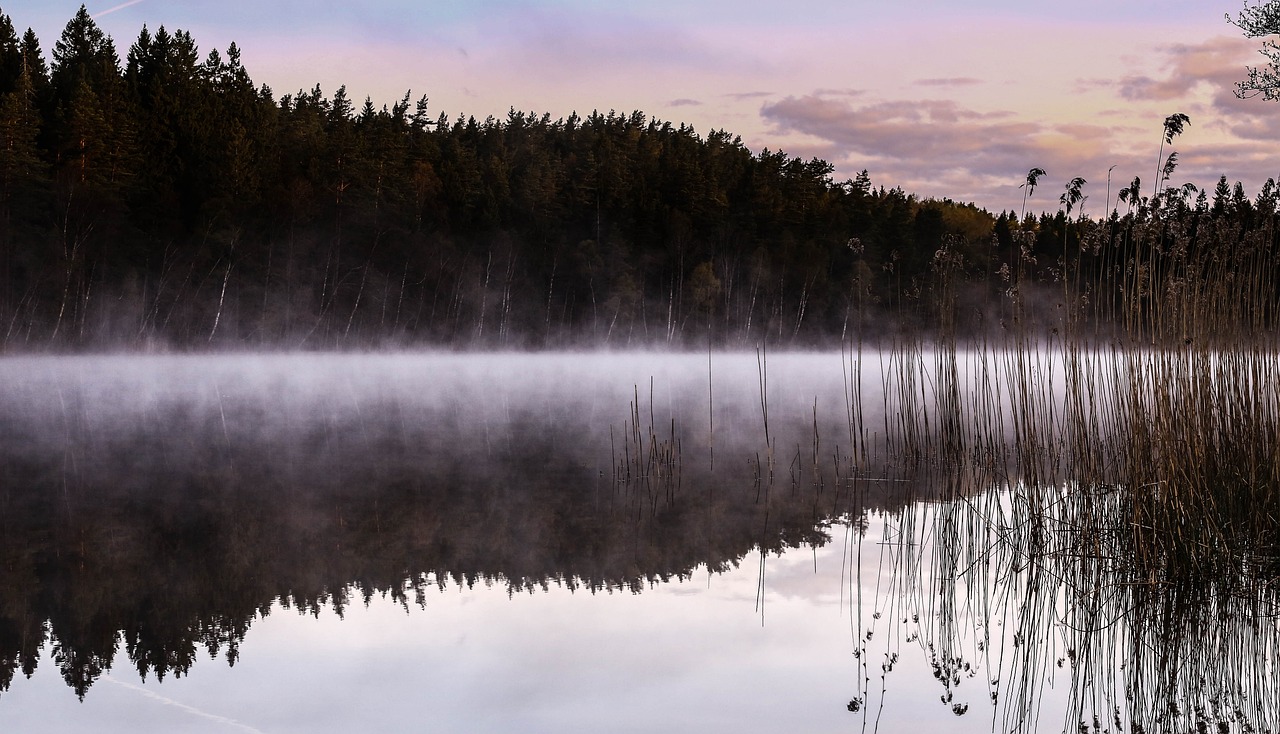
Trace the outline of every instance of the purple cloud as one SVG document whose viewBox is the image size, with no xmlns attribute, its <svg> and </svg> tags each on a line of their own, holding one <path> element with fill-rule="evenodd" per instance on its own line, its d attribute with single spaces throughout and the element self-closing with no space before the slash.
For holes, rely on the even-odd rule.
<svg viewBox="0 0 1280 734">
<path fill-rule="evenodd" d="M 762 98 L 773 96 L 774 92 L 760 91 L 753 91 L 751 92 L 729 93 L 722 95 L 727 98 L 739 101 Z"/>
<path fill-rule="evenodd" d="M 1276 176 L 1275 140 L 1280 139 L 1280 121 L 1274 103 L 1237 99 L 1233 90 L 1256 48 L 1245 39 L 1218 37 L 1196 44 L 1174 44 L 1160 48 L 1160 72 L 1114 79 L 1080 79 L 1075 83 L 1081 91 L 1111 90 L 1125 106 L 1099 110 L 1090 122 L 1032 119 L 1007 111 L 981 111 L 951 100 L 930 99 L 879 101 L 840 99 L 819 93 L 781 98 L 760 108 L 761 119 L 777 134 L 790 137 L 792 154 L 818 155 L 834 163 L 839 177 L 867 168 L 875 181 L 924 195 L 968 200 L 993 209 L 1016 209 L 1022 195 L 1017 186 L 1032 165 L 1049 170 L 1040 207 L 1056 209 L 1058 188 L 1075 175 L 1088 178 L 1092 212 L 1103 210 L 1108 172 L 1112 177 L 1112 197 L 1121 183 L 1141 176 L 1145 189 L 1155 182 L 1162 116 L 1153 117 L 1147 129 L 1134 122 L 1134 102 L 1191 114 L 1192 136 L 1174 141 L 1180 162 L 1173 181 L 1212 186 L 1223 172 L 1254 192 L 1268 176 Z M 960 77 L 917 80 L 916 85 L 930 87 L 964 86 Z M 1202 129 L 1228 136 L 1225 142 L 1196 142 L 1194 134 Z"/>
<path fill-rule="evenodd" d="M 1016 209 L 1022 194 L 1017 188 L 1029 168 L 1037 166 L 1050 170 L 1045 191 L 1078 175 L 1105 182 L 1107 169 L 1114 164 L 1145 171 L 1145 159 L 1118 151 L 1113 129 L 1102 125 L 1045 123 L 1020 120 L 1005 111 L 979 112 L 945 100 L 891 101 L 861 105 L 813 96 L 787 98 L 763 107 L 760 115 L 780 133 L 800 133 L 815 140 L 795 153 L 824 155 L 844 172 L 869 168 L 875 180 L 923 195 L 972 201 L 995 209 Z M 1057 199 L 1048 199 L 1038 204 L 1053 209 Z"/>
<path fill-rule="evenodd" d="M 1251 110 L 1234 94 L 1235 84 L 1241 79 L 1255 49 L 1250 41 L 1238 38 L 1218 37 L 1196 44 L 1175 44 L 1163 48 L 1165 74 L 1157 78 L 1145 75 L 1123 77 L 1116 85 L 1122 98 L 1133 101 L 1175 101 L 1188 98 L 1197 87 L 1206 86 L 1212 90 L 1212 97 L 1215 107 L 1222 112 L 1237 112 Z"/>
<path fill-rule="evenodd" d="M 855 107 L 849 103 L 817 96 L 791 97 L 764 106 L 761 111 L 763 117 L 783 131 L 801 132 L 830 142 L 849 151 L 878 156 L 946 160 L 975 152 L 987 145 L 987 139 L 975 133 L 980 131 L 999 136 L 1007 144 L 1026 139 L 1039 131 L 1034 123 L 1008 121 L 995 123 L 990 121 L 1007 118 L 1006 113 L 980 113 L 964 108 L 952 101 L 927 100 L 882 102 Z"/>
<path fill-rule="evenodd" d="M 928 78 L 915 80 L 914 84 L 919 86 L 940 87 L 956 87 L 971 86 L 981 84 L 982 80 L 970 77 L 954 77 L 952 78 Z"/>
<path fill-rule="evenodd" d="M 843 88 L 841 89 L 829 88 L 815 90 L 813 94 L 817 96 L 827 97 L 831 96 L 840 97 L 860 97 L 866 95 L 866 90 L 851 88 Z"/>
</svg>

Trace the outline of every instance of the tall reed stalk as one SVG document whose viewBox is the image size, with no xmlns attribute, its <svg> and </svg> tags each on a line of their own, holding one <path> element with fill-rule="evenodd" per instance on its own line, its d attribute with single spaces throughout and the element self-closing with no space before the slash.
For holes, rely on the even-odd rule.
<svg viewBox="0 0 1280 734">
<path fill-rule="evenodd" d="M 1280 652 L 1280 589 L 1270 582 L 1280 571 L 1280 349 L 1277 344 L 1280 254 L 1274 226 L 1243 229 L 1238 221 L 1154 203 L 1112 225 L 1081 219 L 1074 224 L 1081 247 L 1061 259 L 1061 318 L 1034 323 L 1030 310 L 1036 256 L 1025 232 L 1010 289 L 1011 326 L 1000 339 L 957 340 L 954 323 L 960 268 L 936 267 L 937 336 L 892 344 L 882 372 L 884 431 L 881 449 L 900 476 L 915 476 L 952 501 L 915 506 L 895 519 L 894 542 L 904 557 L 895 566 L 895 583 L 913 590 L 912 617 L 930 620 L 913 630 L 935 666 L 944 703 L 952 702 L 964 677 L 982 670 L 995 711 L 993 725 L 1012 731 L 1036 731 L 1038 703 L 1050 681 L 1067 681 L 1071 705 L 1064 728 L 1094 731 L 1280 730 L 1278 656 Z M 1077 185 L 1062 197 L 1068 213 L 1082 201 Z M 1166 124 L 1166 144 L 1185 121 L 1174 115 Z M 956 622 L 961 618 L 977 620 L 977 635 Z M 934 259 L 945 266 L 949 253 L 945 242 Z"/>
</svg>

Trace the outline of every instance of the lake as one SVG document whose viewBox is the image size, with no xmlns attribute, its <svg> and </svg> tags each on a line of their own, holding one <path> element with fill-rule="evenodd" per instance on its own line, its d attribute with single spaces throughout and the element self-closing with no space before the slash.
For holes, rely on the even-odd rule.
<svg viewBox="0 0 1280 734">
<path fill-rule="evenodd" d="M 1138 474 L 1131 434 L 1171 413 L 1150 385 L 1168 365 L 1102 352 L 1080 356 L 903 350 L 819 353 L 310 354 L 5 357 L 0 372 L 0 731 L 260 731 L 440 730 L 985 731 L 1153 731 L 1207 727 L 1278 729 L 1274 564 L 1267 528 L 1218 534 L 1212 563 L 1129 530 L 1178 520 Z M 1208 467 L 1225 448 L 1194 454 Z M 1131 403 L 1108 397 L 1141 386 Z"/>
</svg>

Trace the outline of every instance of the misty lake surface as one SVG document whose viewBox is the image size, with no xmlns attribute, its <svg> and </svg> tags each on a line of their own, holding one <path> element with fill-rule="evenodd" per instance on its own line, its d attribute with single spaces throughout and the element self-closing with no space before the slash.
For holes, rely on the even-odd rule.
<svg viewBox="0 0 1280 734">
<path fill-rule="evenodd" d="M 1071 588 L 1040 584 L 1024 552 L 990 552 L 973 523 L 1018 504 L 1011 487 L 980 483 L 955 502 L 955 481 L 932 471 L 890 472 L 893 430 L 914 400 L 885 378 L 896 369 L 892 355 L 836 353 L 307 354 L 8 357 L 0 366 L 0 732 L 608 731 L 1066 731 L 1102 711 L 1097 730 L 1129 730 L 1109 723 L 1145 709 L 1135 683 L 1116 671 L 1148 641 L 1119 615 L 1107 621 L 1104 651 L 1087 656 Z M 1266 658 L 1239 687 L 1254 697 L 1274 692 L 1274 621 L 1248 647 Z M 1024 525 L 1009 521 L 990 532 L 1002 538 L 1020 534 Z M 945 393 L 935 384 L 910 388 L 936 397 Z"/>
</svg>

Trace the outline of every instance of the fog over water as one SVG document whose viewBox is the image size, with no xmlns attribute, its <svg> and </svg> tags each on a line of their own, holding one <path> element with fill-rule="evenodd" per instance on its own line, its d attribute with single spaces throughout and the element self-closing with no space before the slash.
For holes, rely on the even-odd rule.
<svg viewBox="0 0 1280 734">
<path fill-rule="evenodd" d="M 1246 610 L 1273 603 L 1264 588 L 1230 586 L 1220 596 L 1194 574 L 1225 577 L 1218 567 L 1144 586 L 1143 578 L 1170 571 L 1122 560 L 1131 550 L 1107 522 L 1128 528 L 1133 511 L 1109 484 L 1084 485 L 1078 464 L 1128 426 L 1108 408 L 1119 372 L 1115 354 L 902 351 L 843 353 L 284 354 L 38 357 L 0 358 L 0 731 L 48 731 L 653 730 L 816 731 L 1065 730 L 1095 714 L 1142 719 L 1172 700 L 1199 701 L 1205 686 L 1168 673 L 1164 661 L 1191 672 L 1225 655 L 1249 682 L 1222 673 L 1247 701 L 1273 694 L 1276 630 L 1249 623 Z M 1213 679 L 1206 690 L 1218 720 L 1239 723 Z M 1086 384 L 1096 409 L 1066 399 L 1068 384 Z M 1236 620 L 1205 637 L 1184 634 L 1214 618 Z"/>
<path fill-rule="evenodd" d="M 95 436 L 95 441 L 156 428 L 162 421 L 215 421 L 224 441 L 282 444 L 319 430 L 350 444 L 385 431 L 427 441 L 422 453 L 464 446 L 474 451 L 473 440 L 508 441 L 514 428 L 532 424 L 570 430 L 620 428 L 638 397 L 646 424 L 653 406 L 655 422 L 668 423 L 674 416 L 678 430 L 697 441 L 709 441 L 709 391 L 713 397 L 718 438 L 733 442 L 750 440 L 745 434 L 754 430 L 764 444 L 756 356 L 683 355 L 583 353 L 573 354 L 495 354 L 206 356 L 13 358 L 0 362 L 1 392 L 9 421 L 21 424 L 26 442 L 60 444 L 69 436 Z M 840 357 L 836 355 L 767 355 L 766 374 L 773 420 L 809 424 L 815 399 L 833 426 L 847 423 Z M 560 447 L 587 456 L 608 444 L 598 440 L 585 445 Z"/>
<path fill-rule="evenodd" d="M 6 731 L 49 725 L 63 731 L 152 730 L 178 725 L 187 730 L 329 731 L 414 725 L 425 718 L 390 702 L 427 698 L 433 721 L 450 730 L 548 730 L 590 722 L 643 732 L 673 721 L 736 722 L 750 718 L 772 731 L 805 708 L 839 724 L 847 696 L 838 669 L 848 654 L 836 544 L 822 549 L 825 577 L 814 574 L 815 555 L 770 564 L 767 626 L 757 601 L 759 562 L 746 559 L 769 530 L 749 512 L 726 539 L 692 537 L 640 555 L 590 549 L 708 523 L 639 500 L 641 520 L 580 519 L 584 546 L 547 541 L 540 497 L 568 496 L 570 507 L 610 495 L 638 414 L 642 441 L 687 446 L 679 491 L 696 495 L 715 444 L 732 474 L 750 477 L 746 456 L 765 452 L 759 381 L 766 377 L 774 439 L 812 444 L 814 399 L 822 402 L 824 426 L 846 423 L 839 355 L 769 355 L 765 373 L 755 356 L 648 354 L 298 355 L 13 358 L 0 361 L 0 397 L 9 568 L 3 629 L 23 638 L 23 622 L 52 625 L 29 682 L 18 674 L 0 701 Z M 248 633 L 230 633 L 237 664 L 225 663 L 228 636 L 211 656 L 195 618 L 257 611 Z M 43 556 L 87 537 L 79 567 L 51 571 Z M 369 539 L 351 516 L 381 502 L 407 522 L 384 516 Z M 640 596 L 571 592 L 575 585 L 645 589 Z M 794 668 L 822 674 L 818 688 L 790 676 L 780 684 L 776 673 Z M 725 506 L 768 507 L 740 486 Z M 830 635 L 817 635 L 806 610 L 824 606 Z M 427 582 L 414 593 L 395 584 L 417 573 Z M 102 640 L 101 623 L 124 634 L 124 645 Z M 500 548 L 495 538 L 513 535 L 528 547 Z M 154 627 L 175 622 L 190 634 L 159 634 Z M 305 617 L 283 612 L 281 604 L 316 610 Z M 483 506 L 515 505 L 516 519 Z M 780 512 L 773 526 L 796 527 Z M 88 683 L 82 704 L 71 688 Z M 808 527 L 823 517 L 800 513 Z M 252 569 L 235 568 L 242 553 Z"/>
</svg>

